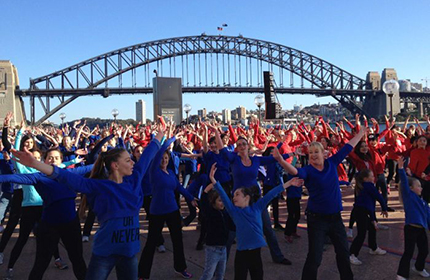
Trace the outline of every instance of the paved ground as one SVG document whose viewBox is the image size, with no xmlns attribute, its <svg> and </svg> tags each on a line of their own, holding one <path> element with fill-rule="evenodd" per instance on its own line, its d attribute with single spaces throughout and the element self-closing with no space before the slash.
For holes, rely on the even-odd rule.
<svg viewBox="0 0 430 280">
<path fill-rule="evenodd" d="M 403 232 L 404 214 L 398 199 L 398 192 L 393 189 L 390 195 L 390 206 L 396 209 L 395 213 L 391 213 L 389 218 L 379 220 L 383 224 L 389 226 L 389 230 L 378 231 L 377 240 L 380 247 L 386 249 L 389 253 L 384 256 L 375 256 L 368 254 L 368 248 L 364 246 L 359 257 L 364 263 L 360 266 L 353 266 L 353 271 L 356 279 L 395 279 L 397 268 L 403 248 Z M 302 235 L 302 238 L 295 240 L 293 244 L 287 244 L 283 239 L 283 233 L 277 232 L 278 241 L 285 256 L 293 262 L 293 266 L 286 266 L 272 263 L 268 248 L 263 248 L 262 253 L 265 279 L 269 280 L 284 279 L 299 280 L 307 252 L 307 245 L 306 222 L 302 217 L 298 233 Z M 196 251 L 195 246 L 199 233 L 196 229 L 197 224 L 193 223 L 188 227 L 184 229 L 184 245 L 189 271 L 193 274 L 195 279 L 199 279 L 202 273 L 204 265 L 204 251 Z M 181 279 L 173 273 L 173 257 L 171 244 L 167 229 L 164 230 L 167 252 L 163 254 L 156 253 L 151 279 Z M 31 236 L 20 258 L 15 265 L 15 279 L 26 279 L 33 264 L 36 246 L 34 237 Z M 330 245 L 324 255 L 318 278 L 324 280 L 339 279 L 333 248 Z M 75 279 L 71 269 L 61 271 L 55 268 L 52 263 L 45 275 L 45 279 L 59 279 L 64 280 Z M 348 222 L 353 199 L 352 189 L 346 189 L 344 193 L 344 221 Z M 17 236 L 16 232 L 5 250 L 5 264 L 0 266 L 0 276 L 4 275 L 11 250 Z M 232 247 L 232 255 L 227 266 L 226 279 L 233 279 L 233 263 L 235 247 Z M 89 262 L 91 251 L 91 243 L 84 243 L 85 259 Z M 146 241 L 147 222 L 143 221 L 143 226 L 141 242 L 143 246 Z M 282 214 L 281 219 L 286 220 L 286 206 L 283 202 L 280 210 Z M 60 247 L 60 253 L 69 264 L 67 253 Z M 411 279 L 420 279 L 421 277 L 411 273 Z M 116 279 L 114 271 L 109 279 Z M 301 203 L 306 204 L 306 196 Z"/>
</svg>

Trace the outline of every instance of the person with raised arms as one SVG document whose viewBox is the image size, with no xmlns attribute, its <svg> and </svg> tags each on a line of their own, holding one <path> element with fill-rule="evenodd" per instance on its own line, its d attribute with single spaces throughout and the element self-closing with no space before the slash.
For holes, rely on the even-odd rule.
<svg viewBox="0 0 430 280">
<path fill-rule="evenodd" d="M 95 236 L 92 255 L 85 279 L 92 280 L 102 280 L 107 279 L 111 271 L 115 266 L 118 279 L 137 279 L 137 259 L 136 255 L 140 249 L 139 234 L 139 211 L 143 202 L 143 193 L 141 185 L 142 179 L 148 168 L 151 161 L 160 147 L 160 142 L 165 130 L 159 129 L 158 134 L 145 150 L 139 161 L 135 165 L 126 150 L 115 148 L 107 152 L 100 154 L 92 170 L 90 178 L 85 178 L 66 170 L 37 161 L 28 151 L 19 152 L 15 150 L 11 151 L 20 163 L 38 170 L 71 189 L 75 191 L 84 193 L 93 204 L 93 208 L 100 224 L 100 228 Z"/>
<path fill-rule="evenodd" d="M 296 168 L 287 162 L 281 161 L 280 163 L 289 174 L 304 179 L 304 185 L 308 189 L 309 195 L 308 203 L 306 212 L 307 218 L 308 240 L 309 248 L 302 274 L 302 280 L 316 280 L 319 267 L 321 263 L 325 238 L 329 236 L 335 248 L 337 265 L 340 273 L 341 280 L 353 279 L 353 275 L 350 264 L 348 243 L 344 225 L 342 220 L 341 211 L 343 210 L 342 199 L 337 171 L 337 167 L 352 150 L 365 134 L 365 130 L 361 129 L 339 152 L 324 160 L 324 149 L 321 143 L 317 142 L 312 142 L 309 146 L 309 164 L 301 168 Z"/>
</svg>

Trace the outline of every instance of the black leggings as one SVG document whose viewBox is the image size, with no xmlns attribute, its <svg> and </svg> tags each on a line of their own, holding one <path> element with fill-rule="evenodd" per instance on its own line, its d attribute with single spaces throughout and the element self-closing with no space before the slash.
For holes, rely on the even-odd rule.
<svg viewBox="0 0 430 280">
<path fill-rule="evenodd" d="M 279 199 L 280 198 L 276 197 L 270 202 L 272 206 L 272 211 L 275 225 L 279 225 Z M 263 194 L 266 195 L 272 188 L 273 190 L 273 186 L 272 186 L 265 184 L 263 186 Z"/>
<path fill-rule="evenodd" d="M 185 259 L 182 236 L 181 217 L 178 209 L 177 211 L 162 215 L 155 215 L 151 214 L 149 222 L 149 230 L 148 237 L 139 262 L 139 269 L 138 276 L 149 280 L 156 246 L 156 242 L 160 235 L 164 226 L 164 222 L 168 226 L 173 246 L 174 268 L 177 271 L 184 271 L 187 267 Z"/>
<path fill-rule="evenodd" d="M 6 246 L 21 217 L 22 208 L 21 206 L 23 198 L 23 190 L 21 189 L 16 189 L 14 191 L 11 203 L 11 206 L 9 214 L 9 219 L 7 223 L 6 227 L 2 235 L 2 237 L 0 243 L 0 253 L 4 252 Z"/>
<path fill-rule="evenodd" d="M 387 177 L 387 184 L 389 188 L 390 181 L 393 179 L 395 173 L 395 182 L 398 183 L 399 181 L 398 168 L 397 163 L 395 160 L 387 159 L 387 161 L 386 162 L 388 167 L 389 173 Z"/>
<path fill-rule="evenodd" d="M 371 220 L 369 210 L 361 207 L 354 207 L 355 211 L 354 212 L 355 219 L 357 223 L 357 235 L 353 241 L 350 248 L 350 253 L 358 256 L 365 239 L 367 231 L 368 233 L 368 244 L 370 249 L 375 250 L 377 249 L 376 236 L 376 230 Z"/>
<path fill-rule="evenodd" d="M 95 221 L 96 216 L 92 209 L 91 205 L 89 208 L 89 210 L 85 222 L 83 230 L 83 236 L 88 236 L 88 238 L 91 234 L 92 229 Z"/>
<path fill-rule="evenodd" d="M 412 258 L 414 253 L 415 245 L 416 244 L 418 248 L 418 253 L 415 264 L 415 268 L 419 271 L 422 271 L 425 267 L 425 260 L 428 254 L 428 241 L 426 231 L 424 228 L 415 227 L 410 225 L 404 225 L 404 233 L 405 247 L 404 252 L 400 261 L 398 269 L 397 274 L 406 278 L 410 277 L 409 276 L 410 262 Z"/>
<path fill-rule="evenodd" d="M 286 222 L 286 225 L 284 234 L 288 236 L 290 236 L 295 233 L 297 232 L 297 226 L 300 219 L 300 199 L 301 198 L 298 197 L 294 198 L 287 198 L 288 218 Z"/>
<path fill-rule="evenodd" d="M 43 279 L 43 275 L 46 270 L 55 251 L 58 247 L 57 245 L 60 239 L 63 243 L 68 253 L 69 258 L 72 264 L 75 277 L 79 280 L 84 280 L 85 278 L 87 268 L 83 257 L 83 253 L 81 229 L 80 223 L 77 216 L 74 220 L 68 223 L 55 225 L 49 224 L 43 221 L 40 222 L 37 231 L 37 243 L 36 258 L 32 269 L 30 273 L 29 280 L 38 280 Z"/>
<path fill-rule="evenodd" d="M 27 207 L 22 207 L 22 214 L 20 224 L 19 236 L 11 252 L 11 256 L 9 261 L 8 268 L 13 268 L 15 263 L 18 259 L 28 239 L 31 232 L 35 226 L 38 221 L 40 220 L 42 212 L 42 206 L 29 206 Z"/>
<path fill-rule="evenodd" d="M 256 248 L 258 249 L 250 250 L 236 251 L 234 267 L 235 275 L 234 280 L 247 280 L 248 270 L 252 280 L 263 280 L 263 264 L 261 258 L 261 248 Z"/>
</svg>

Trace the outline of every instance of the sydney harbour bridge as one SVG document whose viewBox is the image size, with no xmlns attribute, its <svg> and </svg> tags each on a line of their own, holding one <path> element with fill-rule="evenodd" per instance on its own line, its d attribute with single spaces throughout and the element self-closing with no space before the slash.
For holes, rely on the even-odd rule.
<svg viewBox="0 0 430 280">
<path fill-rule="evenodd" d="M 272 71 L 276 83 L 274 91 L 278 94 L 307 94 L 319 96 L 331 96 L 350 111 L 373 116 L 387 114 L 388 103 L 386 94 L 381 91 L 381 79 L 363 79 L 323 59 L 302 51 L 276 43 L 239 36 L 234 37 L 221 35 L 211 36 L 202 34 L 197 36 L 178 37 L 147 42 L 108 52 L 38 78 L 30 79 L 30 89 L 13 88 L 14 98 L 22 103 L 23 98 L 30 98 L 30 118 L 32 123 L 41 123 L 77 98 L 92 95 L 99 95 L 105 97 L 124 94 L 148 94 L 153 92 L 152 78 L 156 75 L 162 77 L 179 77 L 182 81 L 182 92 L 199 94 L 208 93 L 260 93 L 264 92 L 262 71 Z M 430 103 L 427 92 L 398 92 L 395 108 L 399 108 L 399 101 L 423 104 Z M 43 116 L 36 121 L 36 108 L 42 109 Z M 10 86 L 12 81 L 5 76 L 5 84 Z M 11 107 L 5 102 L 0 102 L 0 107 Z M 381 102 L 382 106 L 374 106 Z"/>
</svg>

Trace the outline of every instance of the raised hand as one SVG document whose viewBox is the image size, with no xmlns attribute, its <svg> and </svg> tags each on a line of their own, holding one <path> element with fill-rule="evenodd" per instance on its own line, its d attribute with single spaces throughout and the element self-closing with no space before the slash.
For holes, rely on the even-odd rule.
<svg viewBox="0 0 430 280">
<path fill-rule="evenodd" d="M 403 169 L 404 167 L 404 159 L 403 157 L 399 157 L 398 161 L 397 159 L 398 169 Z"/>
<path fill-rule="evenodd" d="M 11 152 L 14 156 L 15 157 L 14 160 L 26 166 L 33 167 L 34 167 L 37 162 L 38 162 L 36 158 L 34 158 L 33 154 L 26 148 L 24 146 L 24 151 L 20 151 L 13 149 L 10 150 Z"/>
<path fill-rule="evenodd" d="M 283 187 L 286 189 L 290 187 L 291 186 L 299 187 L 303 185 L 304 184 L 304 180 L 297 177 L 293 177 L 293 178 L 285 183 L 284 183 Z"/>
<path fill-rule="evenodd" d="M 88 151 L 84 149 L 77 149 L 75 152 L 76 155 L 83 156 L 88 154 Z"/>
<path fill-rule="evenodd" d="M 8 112 L 4 120 L 4 127 L 8 127 L 10 124 L 11 119 L 13 118 L 13 114 L 12 112 Z"/>
</svg>

